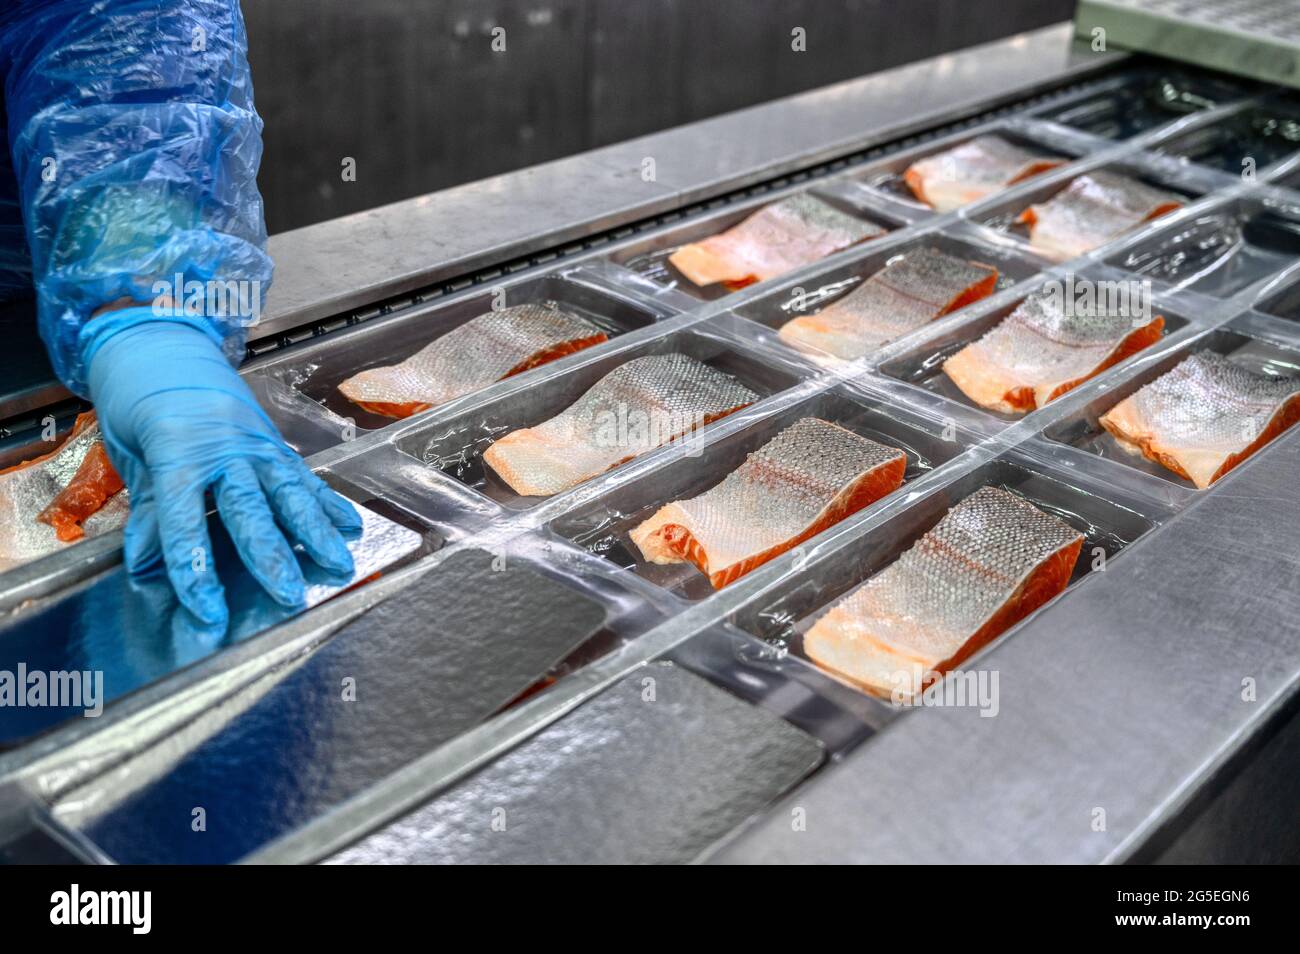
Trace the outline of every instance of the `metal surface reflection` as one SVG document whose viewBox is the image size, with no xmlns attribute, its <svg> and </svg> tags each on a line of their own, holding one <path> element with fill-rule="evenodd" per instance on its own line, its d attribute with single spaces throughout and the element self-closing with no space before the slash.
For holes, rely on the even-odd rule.
<svg viewBox="0 0 1300 954">
<path fill-rule="evenodd" d="M 210 521 L 214 565 L 226 590 L 231 622 L 224 631 L 206 627 L 179 604 L 161 568 L 148 576 L 132 576 L 120 564 L 57 599 L 23 614 L 0 632 L 0 671 L 14 674 L 15 690 L 36 680 L 49 681 L 49 673 L 92 674 L 88 700 L 84 694 L 77 705 L 55 705 L 56 699 L 23 698 L 29 704 L 0 706 L 0 748 L 11 747 L 70 718 L 83 716 L 87 701 L 101 706 L 267 629 L 420 551 L 421 535 L 360 506 L 363 531 L 347 543 L 357 565 L 351 577 L 331 576 L 299 551 L 299 558 L 307 584 L 305 606 L 295 610 L 278 605 L 246 571 L 219 521 Z"/>
</svg>

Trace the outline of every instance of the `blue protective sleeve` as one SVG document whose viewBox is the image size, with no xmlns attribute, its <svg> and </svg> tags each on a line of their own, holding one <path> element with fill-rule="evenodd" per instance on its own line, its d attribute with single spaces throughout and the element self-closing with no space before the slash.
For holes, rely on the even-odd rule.
<svg viewBox="0 0 1300 954">
<path fill-rule="evenodd" d="M 243 20 L 236 0 L 9 0 L 0 15 L 0 60 L 11 153 L 31 256 L 41 332 L 57 375 L 75 393 L 87 395 L 83 329 L 98 307 L 124 298 L 149 304 L 174 285 L 178 274 L 190 289 L 214 282 L 234 284 L 255 297 L 256 315 L 271 277 L 261 199 L 255 182 L 261 154 L 261 121 L 254 110 Z M 233 363 L 242 357 L 248 314 L 206 309 L 200 321 Z"/>
</svg>

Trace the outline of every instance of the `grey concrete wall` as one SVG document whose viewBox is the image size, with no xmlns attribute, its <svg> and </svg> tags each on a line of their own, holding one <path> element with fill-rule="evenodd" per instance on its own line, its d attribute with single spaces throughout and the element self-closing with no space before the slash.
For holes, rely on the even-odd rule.
<svg viewBox="0 0 1300 954">
<path fill-rule="evenodd" d="M 258 107 L 266 121 L 266 155 L 260 179 L 272 233 L 565 155 L 1065 19 L 1075 0 L 362 0 L 243 0 Z M 343 157 L 356 159 L 356 181 L 341 181 Z M 806 30 L 806 52 L 791 50 L 794 27 Z M 505 51 L 492 51 L 493 28 L 505 29 Z"/>
</svg>

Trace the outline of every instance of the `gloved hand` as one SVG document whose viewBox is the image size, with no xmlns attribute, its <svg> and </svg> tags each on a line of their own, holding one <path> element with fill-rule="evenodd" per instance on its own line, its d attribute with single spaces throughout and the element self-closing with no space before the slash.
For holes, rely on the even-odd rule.
<svg viewBox="0 0 1300 954">
<path fill-rule="evenodd" d="M 109 456 L 131 493 L 131 511 L 125 534 L 125 563 L 130 571 L 142 571 L 162 560 L 181 603 L 205 624 L 224 625 L 228 617 L 223 590 L 213 566 L 205 516 L 204 491 L 212 487 L 220 515 L 246 567 L 279 604 L 296 607 L 304 601 L 305 582 L 289 542 L 300 543 L 309 556 L 328 571 L 350 575 L 354 563 L 339 531 L 359 531 L 362 523 L 353 507 L 316 477 L 282 439 L 203 322 L 156 318 L 149 307 L 132 307 L 105 314 L 86 325 L 81 336 L 82 358 L 89 370 L 88 383 Z"/>
</svg>

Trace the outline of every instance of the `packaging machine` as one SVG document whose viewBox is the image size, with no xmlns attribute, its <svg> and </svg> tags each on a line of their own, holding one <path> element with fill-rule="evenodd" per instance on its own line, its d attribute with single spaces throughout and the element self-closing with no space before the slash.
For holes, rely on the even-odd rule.
<svg viewBox="0 0 1300 954">
<path fill-rule="evenodd" d="M 1074 43 L 1065 24 L 272 238 L 277 279 L 242 373 L 287 439 L 327 481 L 367 510 L 355 581 L 316 588 L 312 608 L 292 617 L 249 592 L 218 639 L 192 629 L 168 598 L 124 574 L 116 532 L 82 542 L 0 574 L 0 668 L 102 671 L 104 711 L 92 719 L 64 709 L 0 710 L 0 856 L 12 861 L 335 863 L 380 862 L 1070 862 L 1295 860 L 1300 669 L 1299 431 L 1286 432 L 1207 491 L 1107 445 L 1098 416 L 1196 350 L 1209 349 L 1266 374 L 1300 373 L 1300 97 L 1244 79 Z M 898 707 L 829 676 L 800 652 L 807 622 L 908 549 L 952 504 L 988 485 L 1013 489 L 1083 533 L 1086 553 L 1066 592 L 963 665 L 996 677 L 972 703 Z M 626 532 L 663 504 L 711 487 L 784 426 L 813 415 L 908 451 L 904 488 L 715 593 L 700 573 L 638 560 Z M 482 453 L 498 435 L 554 416 L 610 370 L 637 356 L 682 352 L 733 375 L 761 397 L 684 444 L 668 444 L 560 495 L 522 498 L 483 467 Z M 1015 418 L 976 407 L 938 373 L 943 359 L 991 328 L 1033 289 L 1070 279 L 1148 281 L 1168 332 L 1161 341 L 1032 414 Z M 500 299 L 557 303 L 601 325 L 610 340 L 403 421 L 374 416 L 339 398 L 337 383 L 358 369 L 395 361 Z M 906 251 L 927 245 L 998 266 L 997 293 L 851 364 L 829 366 L 783 346 L 775 332 L 795 299 L 831 300 Z M 724 295 L 696 290 L 666 264 L 671 250 L 729 227 L 773 200 L 807 191 L 889 233 L 783 276 Z M 1009 226 L 1016 212 L 1098 169 L 1117 169 L 1185 197 L 1185 206 L 1067 264 L 1051 264 Z M 937 214 L 908 196 L 900 175 L 912 161 L 989 131 L 1060 157 L 1059 167 L 951 214 Z M 77 408 L 45 373 L 35 343 L 6 357 L 15 369 L 0 405 L 7 428 L 2 463 L 21 461 L 48 416 L 66 423 Z"/>
</svg>

